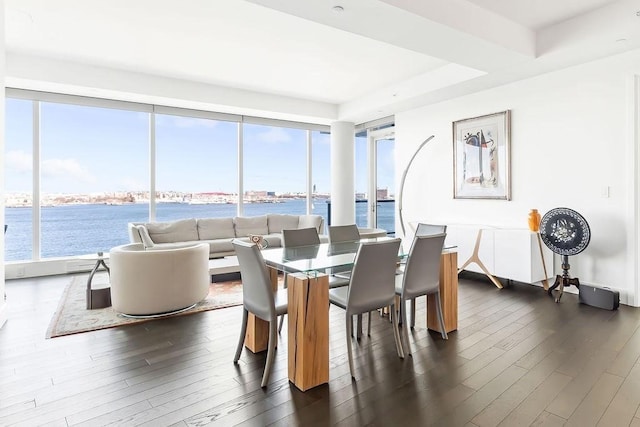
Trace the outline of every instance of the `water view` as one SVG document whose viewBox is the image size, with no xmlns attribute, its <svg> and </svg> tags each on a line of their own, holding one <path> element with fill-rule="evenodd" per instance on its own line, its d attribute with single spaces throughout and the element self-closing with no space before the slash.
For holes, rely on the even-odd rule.
<svg viewBox="0 0 640 427">
<path fill-rule="evenodd" d="M 106 251 L 115 246 L 128 243 L 127 222 L 148 222 L 148 204 L 124 204 L 120 205 L 88 204 L 85 205 L 65 205 L 41 207 L 41 258 L 72 256 Z M 32 260 L 32 207 L 5 208 L 5 221 L 8 226 L 5 236 L 5 261 Z M 236 215 L 236 206 L 231 204 L 207 204 L 161 203 L 157 205 L 156 221 L 167 221 L 188 218 L 231 217 Z M 244 216 L 257 216 L 269 213 L 302 214 L 306 213 L 306 202 L 303 198 L 276 203 L 252 203 L 244 205 Z M 395 202 L 378 203 L 378 227 L 393 232 L 395 225 L 394 212 Z M 367 203 L 356 203 L 356 223 L 363 227 L 367 227 Z M 313 213 L 323 216 L 327 225 L 328 205 L 326 200 L 314 201 Z"/>
</svg>

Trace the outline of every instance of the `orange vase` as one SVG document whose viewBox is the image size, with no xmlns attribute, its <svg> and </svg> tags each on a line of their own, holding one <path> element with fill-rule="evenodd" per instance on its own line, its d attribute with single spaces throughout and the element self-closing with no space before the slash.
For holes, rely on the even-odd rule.
<svg viewBox="0 0 640 427">
<path fill-rule="evenodd" d="M 528 216 L 528 221 L 529 229 L 533 232 L 538 232 L 540 223 L 541 217 L 537 209 L 531 209 L 531 210 Z"/>
</svg>

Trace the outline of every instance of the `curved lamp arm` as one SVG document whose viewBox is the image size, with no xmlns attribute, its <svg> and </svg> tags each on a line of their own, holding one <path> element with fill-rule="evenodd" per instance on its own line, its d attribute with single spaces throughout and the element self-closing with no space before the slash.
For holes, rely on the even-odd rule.
<svg viewBox="0 0 640 427">
<path fill-rule="evenodd" d="M 401 178 L 399 196 L 398 198 L 399 214 L 402 231 L 403 237 L 407 236 L 406 235 L 403 217 L 402 212 L 403 192 L 406 176 L 415 158 L 422 148 L 431 140 L 436 136 L 432 135 L 424 141 L 420 145 L 411 158 L 404 171 Z"/>
</svg>

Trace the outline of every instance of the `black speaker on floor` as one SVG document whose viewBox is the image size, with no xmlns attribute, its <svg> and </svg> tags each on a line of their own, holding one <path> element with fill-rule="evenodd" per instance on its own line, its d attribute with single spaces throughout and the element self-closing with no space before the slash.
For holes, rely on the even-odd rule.
<svg viewBox="0 0 640 427">
<path fill-rule="evenodd" d="M 616 310 L 619 306 L 619 292 L 606 287 L 599 287 L 582 283 L 579 288 L 579 302 L 588 305 L 599 308 L 610 310 Z"/>
</svg>

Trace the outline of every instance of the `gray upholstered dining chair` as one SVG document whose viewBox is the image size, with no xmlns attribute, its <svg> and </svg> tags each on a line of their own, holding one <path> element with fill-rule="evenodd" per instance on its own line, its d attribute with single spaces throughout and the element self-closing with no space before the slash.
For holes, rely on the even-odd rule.
<svg viewBox="0 0 640 427">
<path fill-rule="evenodd" d="M 440 261 L 446 233 L 431 235 L 415 236 L 408 256 L 404 273 L 395 277 L 395 293 L 400 296 L 400 316 L 402 324 L 406 326 L 406 301 L 411 300 L 414 307 L 416 297 L 435 294 L 436 304 L 436 309 L 443 339 L 447 339 L 443 318 L 439 286 L 440 270 Z M 406 344 L 407 354 L 411 354 L 408 338 L 408 327 L 403 326 L 403 340 Z M 412 312 L 411 327 L 415 326 L 415 312 Z"/>
<path fill-rule="evenodd" d="M 360 240 L 360 234 L 356 224 L 349 224 L 351 225 L 329 226 L 328 230 L 329 242 L 331 244 L 345 243 L 352 242 L 356 242 Z M 336 278 L 349 279 L 350 277 L 351 267 L 339 267 L 331 270 L 331 272 Z"/>
<path fill-rule="evenodd" d="M 395 270 L 401 239 L 395 239 L 381 242 L 365 242 L 361 244 L 356 255 L 349 286 L 329 289 L 329 300 L 333 304 L 346 310 L 346 330 L 348 357 L 351 376 L 354 377 L 352 349 L 352 316 L 370 312 L 390 305 L 395 311 L 395 291 L 394 286 Z M 400 358 L 404 358 L 403 350 L 399 333 L 397 316 L 393 316 L 393 329 L 397 353 Z"/>
<path fill-rule="evenodd" d="M 433 224 L 422 223 L 418 223 L 414 237 L 415 236 L 427 236 L 446 233 L 447 225 Z M 411 320 L 412 318 L 411 328 L 415 327 L 415 320 L 416 304 L 415 299 L 411 299 Z M 403 274 L 405 261 L 401 267 L 397 271 L 398 274 Z"/>
<path fill-rule="evenodd" d="M 282 229 L 282 247 L 286 250 L 306 246 L 319 245 L 321 244 L 317 229 L 314 227 L 309 228 L 293 229 Z M 344 286 L 348 285 L 349 281 L 348 278 L 339 278 L 330 274 L 329 279 L 329 288 Z M 281 331 L 283 325 L 284 317 L 282 317 L 279 322 L 278 331 Z M 287 273 L 284 271 L 284 288 L 287 288 Z"/>
<path fill-rule="evenodd" d="M 293 248 L 302 246 L 317 245 L 321 244 L 317 229 L 313 227 L 308 228 L 292 229 L 282 229 L 282 248 Z"/>
<path fill-rule="evenodd" d="M 328 237 L 329 235 L 329 243 L 351 242 L 360 240 L 360 234 L 358 228 L 356 224 L 351 224 L 349 225 L 333 226 L 329 226 L 328 231 L 329 229 Z"/>
<path fill-rule="evenodd" d="M 243 290 L 243 316 L 240 336 L 234 360 L 237 364 L 244 346 L 249 311 L 261 319 L 269 322 L 269 336 L 267 356 L 261 386 L 266 388 L 269 378 L 272 364 L 274 360 L 277 341 L 277 316 L 284 316 L 287 312 L 287 292 L 282 290 L 275 293 L 273 292 L 268 270 L 261 253 L 256 244 L 243 242 L 234 238 L 232 242 L 239 263 Z"/>
<path fill-rule="evenodd" d="M 284 250 L 303 246 L 320 245 L 320 239 L 317 230 L 314 228 L 304 228 L 302 229 L 293 229 L 287 230 L 283 228 L 282 232 L 283 237 L 282 241 Z M 329 278 L 329 288 L 345 286 L 349 284 L 348 278 L 340 278 L 330 275 Z M 285 275 L 285 287 L 286 285 L 286 273 Z"/>
<path fill-rule="evenodd" d="M 416 229 L 415 236 L 422 236 L 438 234 L 446 233 L 447 225 L 446 225 L 420 223 L 419 223 Z"/>
</svg>

